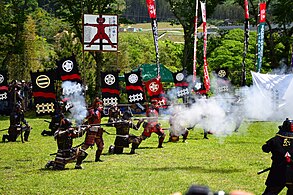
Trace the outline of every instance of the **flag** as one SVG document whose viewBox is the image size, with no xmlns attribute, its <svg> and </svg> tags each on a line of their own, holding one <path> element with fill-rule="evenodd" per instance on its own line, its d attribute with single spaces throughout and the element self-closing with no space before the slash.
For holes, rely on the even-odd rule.
<svg viewBox="0 0 293 195">
<path fill-rule="evenodd" d="M 184 96 L 189 95 L 189 91 L 188 88 L 189 84 L 186 80 L 187 75 L 185 74 L 185 70 L 181 70 L 183 71 L 180 71 L 173 73 L 172 74 L 174 81 L 174 82 L 176 89 L 177 97 L 180 98 Z"/>
<path fill-rule="evenodd" d="M 157 78 L 154 78 L 146 82 L 145 85 L 148 93 L 150 97 L 154 96 L 158 96 L 163 93 L 163 88 L 160 77 L 155 77 Z"/>
<path fill-rule="evenodd" d="M 62 60 L 57 61 L 57 64 L 58 68 L 57 68 L 60 80 L 65 81 L 70 81 L 81 82 L 81 78 L 78 67 L 78 64 L 76 60 L 74 55 L 71 56 L 66 58 L 60 59 Z"/>
<path fill-rule="evenodd" d="M 8 115 L 9 113 L 9 97 L 8 92 L 9 94 L 8 83 L 8 76 L 7 71 L 1 71 L 0 74 L 0 114 L 4 114 Z"/>
<path fill-rule="evenodd" d="M 266 3 L 264 2 L 259 4 L 260 15 L 259 22 L 257 30 L 257 41 L 258 39 L 257 46 L 257 72 L 260 72 L 262 64 L 263 51 L 264 43 L 264 33 L 265 29 L 266 13 Z"/>
<path fill-rule="evenodd" d="M 39 71 L 35 72 L 31 72 L 32 89 L 33 93 L 34 101 L 36 107 L 36 111 L 37 115 L 43 115 L 50 114 L 54 112 L 54 104 L 56 100 L 56 94 L 54 86 L 55 86 L 55 78 L 56 72 L 52 69 L 47 71 L 41 72 Z"/>
<path fill-rule="evenodd" d="M 195 82 L 196 78 L 196 66 L 197 54 L 196 56 L 197 50 L 197 31 L 198 15 L 198 0 L 196 0 L 195 16 L 194 27 L 194 49 L 193 64 L 193 82 Z"/>
<path fill-rule="evenodd" d="M 206 23 L 207 25 L 206 18 L 206 4 L 202 2 L 201 3 L 202 16 L 203 26 L 203 30 L 204 34 L 203 38 L 204 44 L 204 50 L 203 54 L 204 62 L 204 86 L 207 92 L 208 91 L 210 90 L 210 81 L 208 71 L 207 54 L 207 30 Z"/>
<path fill-rule="evenodd" d="M 119 98 L 120 93 L 119 88 L 119 80 L 118 76 L 119 72 L 117 71 L 115 72 L 101 72 L 102 96 L 102 98 L 104 106 L 109 106 L 113 105 L 118 104 L 120 97 Z"/>
<path fill-rule="evenodd" d="M 145 102 L 145 100 L 144 96 L 145 96 L 143 88 L 141 75 L 141 71 L 137 71 L 135 72 L 125 73 L 126 90 L 128 95 L 128 102 L 131 103 L 141 103 Z"/>
<path fill-rule="evenodd" d="M 160 74 L 160 70 L 159 55 L 158 38 L 158 31 L 156 15 L 156 4 L 155 0 L 146 0 L 146 3 L 148 8 L 148 12 L 151 19 L 152 30 L 154 39 L 154 43 L 155 47 L 156 55 L 157 72 L 157 76 L 161 75 Z"/>
<path fill-rule="evenodd" d="M 249 33 L 249 15 L 248 0 L 244 0 L 245 14 L 244 31 L 244 48 L 242 64 L 242 86 L 245 86 L 246 84 L 246 67 L 245 62 L 246 56 L 248 49 Z"/>
</svg>

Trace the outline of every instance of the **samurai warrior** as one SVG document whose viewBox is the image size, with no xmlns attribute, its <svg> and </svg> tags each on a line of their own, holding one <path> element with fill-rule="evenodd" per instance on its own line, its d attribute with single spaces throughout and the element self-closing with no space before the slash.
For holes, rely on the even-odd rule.
<svg viewBox="0 0 293 195">
<path fill-rule="evenodd" d="M 109 108 L 108 113 L 109 113 L 109 117 L 108 122 L 110 123 L 118 121 L 121 119 L 122 114 L 120 109 L 117 105 L 116 103 L 115 105 L 113 105 Z"/>
<path fill-rule="evenodd" d="M 49 127 L 50 131 L 46 130 L 43 130 L 41 134 L 41 135 L 46 136 L 44 135 L 53 136 L 54 134 L 60 126 L 61 120 L 63 116 L 64 118 L 63 113 L 64 109 L 64 105 L 62 101 L 58 102 L 56 102 L 54 106 L 54 113 L 52 115 L 50 123 L 49 122 Z"/>
<path fill-rule="evenodd" d="M 10 125 L 8 131 L 8 135 L 3 135 L 2 140 L 4 142 L 7 140 L 13 142 L 15 142 L 17 138 L 21 135 L 22 141 L 22 143 L 24 138 L 24 141 L 28 141 L 29 136 L 31 128 L 28 123 L 25 119 L 24 117 L 24 113 L 22 109 L 20 104 L 16 104 L 14 109 L 12 113 L 10 115 Z M 24 131 L 24 135 L 22 135 L 23 133 Z"/>
<path fill-rule="evenodd" d="M 132 122 L 131 117 L 132 117 L 132 113 L 126 110 L 123 114 L 122 119 L 115 124 L 113 125 L 116 129 L 116 135 L 117 135 L 115 139 L 114 146 L 112 144 L 109 148 L 109 153 L 114 154 L 122 154 L 124 148 L 128 148 L 130 143 L 132 145 L 130 154 L 135 154 L 135 150 L 141 142 L 142 141 L 141 137 L 130 134 L 129 135 L 130 128 L 137 130 L 139 129 L 141 124 L 142 124 L 143 120 L 139 120 L 137 124 L 136 125 Z"/>
<path fill-rule="evenodd" d="M 76 169 L 82 169 L 81 165 L 83 160 L 85 159 L 88 154 L 82 149 L 77 146 L 73 148 L 73 139 L 79 137 L 81 137 L 83 134 L 81 130 L 77 130 L 77 128 L 72 127 L 72 123 L 67 119 L 66 118 L 62 118 L 60 128 L 55 132 L 54 137 L 57 142 L 58 149 L 56 155 L 55 159 L 54 161 L 50 161 L 46 164 L 45 168 L 48 169 L 61 170 L 65 169 L 65 165 L 75 160 L 76 160 L 75 170 Z"/>
<path fill-rule="evenodd" d="M 158 148 L 163 148 L 163 146 L 162 145 L 166 135 L 165 135 L 164 131 L 161 127 L 161 125 L 158 121 L 159 111 L 158 112 L 158 107 L 156 106 L 156 102 L 152 102 L 152 103 L 149 107 L 146 112 L 146 116 L 151 118 L 146 120 L 149 120 L 143 124 L 144 130 L 141 136 L 142 140 L 144 140 L 150 137 L 152 133 L 156 133 L 157 134 L 159 139 Z"/>
<path fill-rule="evenodd" d="M 265 183 L 267 187 L 262 195 L 270 195 L 279 194 L 283 189 L 283 188 L 287 187 L 287 195 L 293 194 L 293 162 L 291 156 L 293 153 L 293 120 L 289 120 L 288 117 L 279 128 L 279 132 L 272 138 L 267 141 L 262 147 L 263 152 L 267 153 L 271 152 L 272 156 L 272 164 L 270 168 L 266 170 L 270 170 L 269 174 Z"/>
<path fill-rule="evenodd" d="M 169 118 L 170 128 L 170 136 L 168 141 L 171 142 L 175 142 L 179 141 L 179 137 L 181 134 L 183 138 L 183 142 L 185 142 L 187 138 L 189 133 L 188 128 L 186 128 L 181 125 L 181 121 L 178 121 L 180 113 L 175 113 Z"/>
<path fill-rule="evenodd" d="M 100 158 L 101 155 L 104 148 L 103 134 L 104 130 L 99 125 L 101 122 L 102 115 L 103 111 L 103 107 L 102 106 L 103 103 L 98 97 L 94 100 L 92 108 L 89 109 L 87 117 L 86 116 L 88 126 L 89 125 L 93 125 L 91 127 L 87 129 L 85 140 L 85 141 L 81 148 L 84 150 L 86 150 L 90 147 L 96 144 L 97 148 L 95 158 L 95 162 L 103 162 Z"/>
</svg>

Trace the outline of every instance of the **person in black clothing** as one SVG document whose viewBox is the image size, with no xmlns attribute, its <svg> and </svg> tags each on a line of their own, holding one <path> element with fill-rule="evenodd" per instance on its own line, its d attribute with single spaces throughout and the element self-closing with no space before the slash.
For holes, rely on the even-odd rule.
<svg viewBox="0 0 293 195">
<path fill-rule="evenodd" d="M 51 136 L 55 135 L 54 134 L 60 126 L 61 120 L 63 116 L 64 118 L 64 113 L 63 115 L 64 109 L 65 111 L 64 105 L 62 101 L 60 101 L 55 103 L 54 112 L 52 115 L 50 123 L 49 122 L 49 127 L 50 131 L 46 130 L 43 130 L 41 134 L 41 135 L 45 136 L 46 135 Z"/>
<path fill-rule="evenodd" d="M 137 124 L 136 125 L 132 122 L 131 117 L 132 117 L 132 113 L 128 111 L 126 111 L 125 113 L 124 111 L 122 118 L 113 125 L 116 129 L 116 135 L 117 135 L 115 139 L 114 146 L 112 144 L 109 148 L 109 153 L 114 154 L 122 154 L 125 147 L 128 148 L 131 142 L 132 146 L 130 154 L 135 154 L 135 150 L 141 142 L 142 141 L 141 137 L 130 134 L 129 135 L 130 128 L 137 130 L 139 129 L 141 124 L 142 124 L 143 120 L 139 120 Z"/>
<path fill-rule="evenodd" d="M 84 132 L 83 133 L 84 130 L 72 127 L 72 123 L 67 119 L 63 117 L 62 116 L 61 123 L 61 124 L 57 131 L 55 132 L 54 137 L 56 139 L 58 148 L 55 159 L 54 161 L 48 161 L 48 162 L 45 167 L 46 169 L 61 170 L 65 169 L 65 165 L 75 160 L 76 160 L 75 170 L 76 169 L 82 169 L 81 165 L 83 160 L 87 157 L 88 154 L 81 148 L 77 146 L 73 148 L 73 139 L 82 136 Z"/>
<path fill-rule="evenodd" d="M 20 104 L 16 104 L 14 109 L 12 113 L 10 115 L 10 125 L 8 131 L 8 135 L 3 135 L 2 140 L 4 143 L 6 140 L 13 142 L 17 141 L 16 140 L 19 136 L 20 135 L 22 136 L 23 131 L 24 133 L 24 141 L 28 141 L 28 139 L 30 132 L 31 129 L 27 121 L 25 120 L 23 111 Z"/>
<path fill-rule="evenodd" d="M 293 120 L 289 120 L 288 117 L 279 128 L 279 132 L 272 138 L 267 141 L 262 147 L 263 152 L 269 153 L 270 151 L 272 154 L 272 163 L 269 174 L 265 183 L 267 187 L 262 195 L 277 195 L 282 191 L 284 187 L 287 187 L 287 195 L 293 195 L 293 163 L 291 157 L 293 154 Z"/>
</svg>

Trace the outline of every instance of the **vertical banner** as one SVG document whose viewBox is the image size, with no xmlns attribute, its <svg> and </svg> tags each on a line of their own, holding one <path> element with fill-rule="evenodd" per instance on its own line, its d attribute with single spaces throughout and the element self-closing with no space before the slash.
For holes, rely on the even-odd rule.
<svg viewBox="0 0 293 195">
<path fill-rule="evenodd" d="M 141 75 L 141 71 L 139 69 L 139 71 L 127 73 L 123 74 L 125 75 L 126 89 L 126 91 L 128 95 L 128 102 L 132 104 L 133 103 L 144 103 L 145 101 L 145 96 L 142 81 Z"/>
<path fill-rule="evenodd" d="M 193 82 L 195 82 L 196 78 L 196 63 L 197 57 L 196 52 L 197 54 L 197 33 L 198 27 L 197 29 L 198 17 L 198 0 L 196 0 L 195 10 L 195 14 L 194 29 L 194 49 L 193 64 Z"/>
<path fill-rule="evenodd" d="M 203 35 L 204 44 L 203 48 L 204 50 L 203 54 L 204 62 L 204 84 L 206 91 L 209 91 L 210 89 L 210 81 L 209 77 L 208 70 L 207 55 L 206 57 L 207 51 L 207 31 L 206 12 L 206 8 L 205 3 L 201 2 L 202 18 L 203 23 L 203 27 L 204 37 Z"/>
<path fill-rule="evenodd" d="M 291 64 L 291 70 L 293 70 L 293 42 L 292 44 L 292 51 Z"/>
<path fill-rule="evenodd" d="M 245 62 L 246 56 L 248 50 L 249 34 L 249 15 L 248 0 L 244 0 L 245 15 L 244 28 L 244 48 L 242 64 L 242 86 L 245 86 L 246 84 L 246 66 Z"/>
<path fill-rule="evenodd" d="M 10 100 L 9 95 L 8 79 L 8 75 L 7 71 L 0 71 L 0 115 L 9 115 L 10 112 L 9 107 L 9 101 L 13 101 L 14 100 Z"/>
<path fill-rule="evenodd" d="M 84 14 L 83 19 L 83 50 L 86 51 L 117 51 L 118 43 L 118 19 L 117 15 L 98 15 Z"/>
<path fill-rule="evenodd" d="M 101 72 L 101 76 L 102 94 L 102 98 L 104 106 L 110 106 L 118 104 L 120 99 L 120 95 L 119 78 L 119 73 L 118 71 L 114 71 L 112 72 Z"/>
<path fill-rule="evenodd" d="M 146 2 L 148 10 L 149 16 L 151 19 L 152 24 L 152 29 L 154 40 L 155 49 L 156 53 L 156 57 L 157 71 L 157 75 L 160 76 L 160 72 L 159 55 L 158 38 L 158 31 L 156 15 L 156 4 L 155 0 L 146 0 Z"/>
<path fill-rule="evenodd" d="M 257 72 L 259 73 L 261 69 L 262 63 L 263 52 L 264 42 L 264 33 L 265 29 L 266 13 L 266 3 L 264 2 L 259 4 L 260 16 L 257 32 L 258 41 L 257 44 Z"/>
</svg>

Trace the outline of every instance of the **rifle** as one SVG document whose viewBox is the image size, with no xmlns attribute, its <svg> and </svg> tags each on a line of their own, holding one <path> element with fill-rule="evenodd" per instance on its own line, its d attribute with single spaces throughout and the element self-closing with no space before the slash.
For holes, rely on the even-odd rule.
<svg viewBox="0 0 293 195">
<path fill-rule="evenodd" d="M 46 120 L 44 120 L 44 122 L 51 123 L 50 121 Z"/>
<path fill-rule="evenodd" d="M 0 132 L 3 131 L 9 130 L 9 128 L 5 128 L 7 129 L 1 129 Z"/>
<path fill-rule="evenodd" d="M 134 117 L 133 120 L 144 120 L 155 119 L 159 119 L 157 120 L 162 119 L 166 119 L 166 117 L 144 117 L 138 118 Z"/>
<path fill-rule="evenodd" d="M 128 121 L 120 121 L 116 122 L 104 123 L 91 124 L 87 125 L 79 125 L 79 127 L 83 127 L 94 126 L 103 126 L 119 124 L 128 123 Z"/>
<path fill-rule="evenodd" d="M 264 169 L 257 172 L 258 175 L 268 171 L 271 170 L 271 167 Z"/>
</svg>

